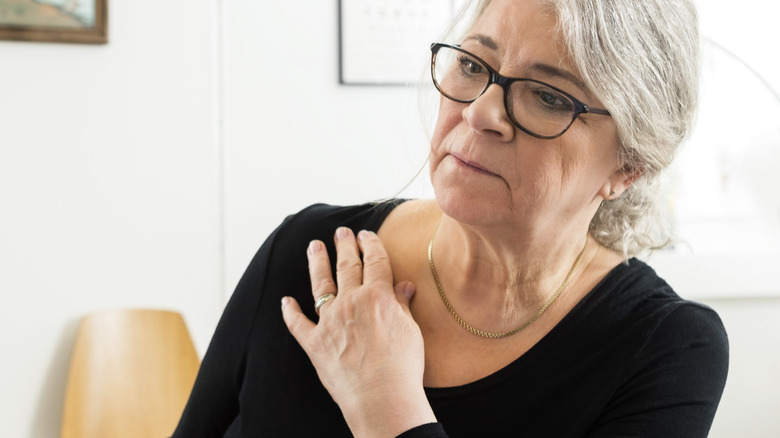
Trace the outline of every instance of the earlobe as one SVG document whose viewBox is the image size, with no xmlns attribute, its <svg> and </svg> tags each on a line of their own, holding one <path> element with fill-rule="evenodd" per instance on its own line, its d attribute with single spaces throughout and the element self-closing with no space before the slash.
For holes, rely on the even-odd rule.
<svg viewBox="0 0 780 438">
<path fill-rule="evenodd" d="M 598 193 L 604 201 L 611 200 L 618 196 L 617 191 L 613 187 L 611 180 L 602 186 Z"/>
<path fill-rule="evenodd" d="M 612 200 L 621 196 L 623 192 L 629 188 L 643 173 L 643 169 L 639 168 L 635 168 L 628 166 L 624 166 L 615 172 L 601 190 L 601 194 L 604 200 Z"/>
</svg>

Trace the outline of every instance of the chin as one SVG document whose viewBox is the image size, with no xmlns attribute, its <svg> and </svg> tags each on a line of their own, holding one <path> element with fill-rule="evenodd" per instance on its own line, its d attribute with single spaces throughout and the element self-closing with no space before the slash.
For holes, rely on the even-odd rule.
<svg viewBox="0 0 780 438">
<path fill-rule="evenodd" d="M 461 165 L 455 160 L 446 158 L 431 167 L 430 176 L 437 204 L 444 214 L 462 223 L 477 226 L 487 226 L 505 224 L 513 221 L 513 212 L 511 195 L 504 180 L 496 175 L 490 176 Z"/>
<path fill-rule="evenodd" d="M 506 203 L 485 194 L 477 192 L 468 192 L 454 188 L 440 189 L 434 188 L 435 196 L 437 204 L 444 214 L 462 223 L 474 226 L 489 226 L 509 222 L 507 214 L 511 213 L 511 209 L 507 208 Z"/>
</svg>

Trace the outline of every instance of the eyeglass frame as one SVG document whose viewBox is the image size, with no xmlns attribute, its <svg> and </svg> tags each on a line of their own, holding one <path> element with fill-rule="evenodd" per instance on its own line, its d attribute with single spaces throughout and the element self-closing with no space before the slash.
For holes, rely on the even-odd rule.
<svg viewBox="0 0 780 438">
<path fill-rule="evenodd" d="M 504 90 L 504 105 L 506 113 L 513 125 L 531 136 L 542 139 L 553 139 L 561 136 L 569 129 L 579 115 L 585 113 L 603 115 L 611 117 L 611 113 L 605 109 L 593 108 L 589 106 L 563 90 L 544 82 L 535 79 L 518 77 L 509 77 L 502 75 L 488 63 L 476 55 L 456 45 L 444 43 L 432 43 L 430 47 L 432 53 L 431 64 L 431 76 L 436 89 L 444 96 L 453 101 L 463 103 L 472 103 L 484 94 L 491 85 L 496 84 Z M 520 81 L 530 81 L 550 88 L 560 93 L 571 101 L 574 106 L 572 118 L 562 132 L 551 136 L 545 136 L 532 132 L 520 124 L 513 115 L 509 100 L 509 93 L 511 84 Z M 441 48 L 449 48 L 464 53 L 484 65 L 490 74 L 488 81 L 483 90 L 477 96 L 470 100 L 455 99 L 443 91 L 436 79 L 435 66 L 436 56 Z"/>
</svg>

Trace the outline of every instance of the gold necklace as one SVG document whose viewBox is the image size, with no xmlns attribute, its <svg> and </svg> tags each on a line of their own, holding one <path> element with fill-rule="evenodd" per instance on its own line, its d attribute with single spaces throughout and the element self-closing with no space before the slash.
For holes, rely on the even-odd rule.
<svg viewBox="0 0 780 438">
<path fill-rule="evenodd" d="M 432 275 L 439 293 L 445 305 L 454 319 L 465 329 L 469 332 L 475 335 L 486 338 L 496 339 L 508 337 L 517 333 L 528 327 L 540 317 L 557 299 L 568 283 L 577 267 L 580 263 L 587 247 L 588 238 L 570 270 L 562 283 L 551 297 L 532 317 L 516 328 L 508 331 L 498 333 L 485 331 L 475 328 L 465 321 L 455 310 L 449 301 L 445 294 L 439 279 L 433 260 L 432 249 L 435 237 L 438 230 L 439 224 L 436 225 L 428 247 L 428 259 Z"/>
</svg>

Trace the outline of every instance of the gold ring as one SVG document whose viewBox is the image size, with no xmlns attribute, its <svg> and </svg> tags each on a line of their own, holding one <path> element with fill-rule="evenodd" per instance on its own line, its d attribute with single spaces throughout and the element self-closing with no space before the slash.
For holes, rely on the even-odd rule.
<svg viewBox="0 0 780 438">
<path fill-rule="evenodd" d="M 336 296 L 335 294 L 329 293 L 330 294 L 325 294 L 317 298 L 314 305 L 315 312 L 316 312 L 318 316 L 320 313 L 319 309 L 327 302 L 335 298 Z"/>
</svg>

